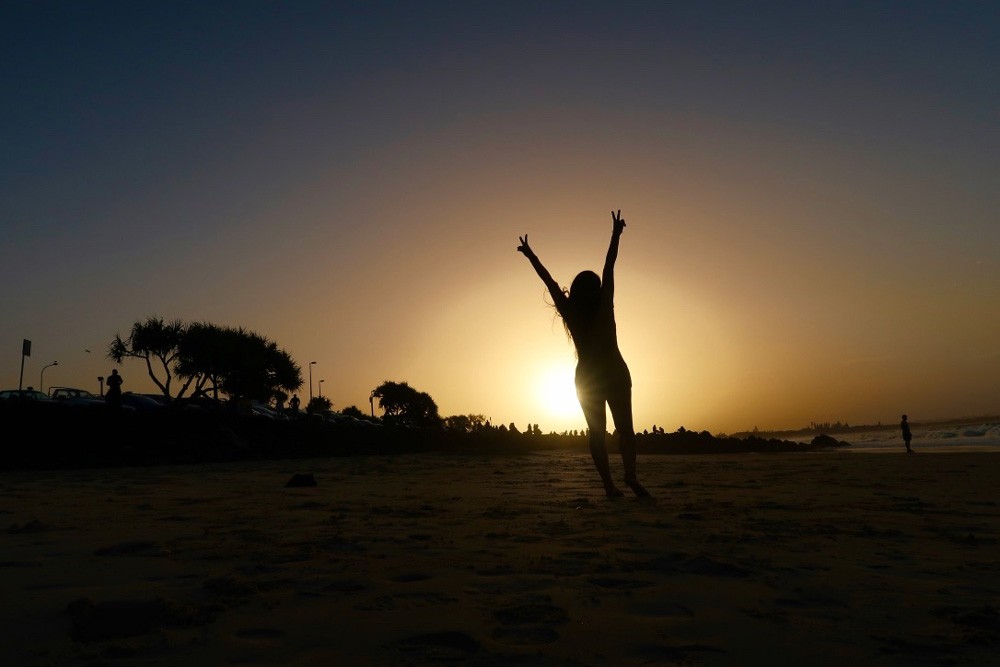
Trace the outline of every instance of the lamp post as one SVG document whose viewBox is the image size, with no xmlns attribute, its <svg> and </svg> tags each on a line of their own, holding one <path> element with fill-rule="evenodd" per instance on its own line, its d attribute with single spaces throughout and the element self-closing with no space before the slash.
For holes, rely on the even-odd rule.
<svg viewBox="0 0 1000 667">
<path fill-rule="evenodd" d="M 312 401 L 313 395 L 312 371 L 312 366 L 316 364 L 316 361 L 310 361 L 308 367 L 309 365 L 309 379 L 310 387 L 309 392 L 310 402 Z"/>
<path fill-rule="evenodd" d="M 100 385 L 100 394 L 103 398 L 104 394 L 104 380 L 105 380 L 104 376 L 98 376 L 97 380 L 99 381 Z"/>
<path fill-rule="evenodd" d="M 370 394 L 369 399 L 372 419 L 373 418 L 375 417 L 374 412 L 374 393 L 375 395 L 374 389 Z"/>
<path fill-rule="evenodd" d="M 323 398 L 322 389 L 322 385 L 325 381 L 325 379 L 320 379 L 318 382 L 318 394 L 319 398 Z"/>
<path fill-rule="evenodd" d="M 45 393 L 44 382 L 44 374 L 45 370 L 49 367 L 58 365 L 58 361 L 55 361 L 45 366 L 41 369 L 40 376 L 40 382 L 39 384 L 41 393 Z"/>
</svg>

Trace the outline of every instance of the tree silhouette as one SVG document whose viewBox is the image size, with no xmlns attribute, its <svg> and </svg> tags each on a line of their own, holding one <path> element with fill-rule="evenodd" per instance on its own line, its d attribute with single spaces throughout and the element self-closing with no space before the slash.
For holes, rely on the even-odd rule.
<svg viewBox="0 0 1000 667">
<path fill-rule="evenodd" d="M 447 417 L 443 420 L 445 428 L 461 432 L 470 433 L 476 432 L 485 428 L 487 419 L 481 414 L 470 414 L 468 415 L 457 415 Z"/>
<path fill-rule="evenodd" d="M 219 390 L 223 391 L 233 399 L 254 399 L 267 402 L 273 399 L 277 391 L 295 391 L 302 385 L 301 370 L 284 350 L 279 349 L 275 343 L 258 334 L 241 328 L 220 329 L 220 345 L 215 357 Z"/>
<path fill-rule="evenodd" d="M 152 316 L 143 321 L 135 322 L 127 339 L 123 339 L 120 334 L 116 334 L 108 349 L 107 357 L 120 364 L 126 358 L 136 358 L 144 361 L 149 376 L 167 398 L 173 398 L 171 387 L 175 375 L 180 343 L 187 331 L 181 320 L 165 321 L 162 317 Z M 189 379 L 177 393 L 177 397 L 183 396 L 191 383 Z M 158 372 L 163 374 L 163 380 L 158 376 Z M 154 370 L 154 364 L 159 365 Z"/>
<path fill-rule="evenodd" d="M 272 398 L 274 405 L 275 409 L 281 411 L 285 411 L 285 404 L 289 398 L 289 394 L 279 389 L 274 391 Z"/>
<path fill-rule="evenodd" d="M 405 382 L 400 383 L 389 381 L 385 381 L 372 391 L 372 396 L 378 399 L 380 408 L 384 411 L 384 421 L 409 426 L 430 427 L 440 426 L 441 422 L 437 405 L 427 393 L 418 391 L 410 386 Z"/>
<path fill-rule="evenodd" d="M 152 317 L 143 322 L 136 322 L 128 339 L 124 340 L 117 335 L 109 347 L 108 356 L 118 362 L 127 357 L 144 358 L 150 376 L 167 398 L 181 398 L 193 384 L 192 396 L 210 394 L 217 399 L 220 390 L 234 400 L 253 399 L 269 402 L 301 387 L 301 370 L 286 351 L 279 349 L 277 344 L 258 334 L 242 328 L 224 327 L 208 323 L 196 323 L 186 326 L 178 320 L 168 323 L 157 317 Z M 171 384 L 174 377 L 186 380 L 175 397 L 171 393 Z M 158 361 L 164 378 L 160 381 L 153 369 L 153 361 Z"/>
<path fill-rule="evenodd" d="M 369 415 L 361 411 L 358 407 L 354 405 L 350 405 L 339 411 L 343 414 L 354 417 L 360 419 L 366 420 L 370 419 Z"/>
<path fill-rule="evenodd" d="M 332 403 L 329 398 L 325 397 L 315 396 L 308 402 L 306 409 L 307 413 L 312 414 L 325 411 L 332 409 Z"/>
<path fill-rule="evenodd" d="M 227 354 L 226 343 L 222 329 L 218 326 L 206 323 L 191 323 L 179 342 L 177 360 L 177 374 L 194 382 L 194 388 L 192 393 L 194 396 L 211 394 L 213 398 L 218 398 L 220 378 L 224 365 L 224 358 Z"/>
</svg>

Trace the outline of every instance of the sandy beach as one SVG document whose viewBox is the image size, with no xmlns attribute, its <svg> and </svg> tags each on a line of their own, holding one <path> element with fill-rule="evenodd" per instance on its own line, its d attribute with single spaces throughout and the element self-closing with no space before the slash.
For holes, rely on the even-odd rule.
<svg viewBox="0 0 1000 667">
<path fill-rule="evenodd" d="M 211 665 L 410 665 L 443 663 L 480 665 L 995 664 L 1000 637 L 1000 567 L 998 563 L 1000 454 L 984 452 L 872 455 L 845 452 L 640 457 L 640 475 L 656 500 L 605 499 L 586 453 L 559 451 L 511 456 L 410 455 L 76 471 L 8 472 L 0 475 L 0 587 L 5 639 L 0 645 L 0 665 Z M 295 473 L 314 475 L 316 487 L 285 488 Z"/>
</svg>

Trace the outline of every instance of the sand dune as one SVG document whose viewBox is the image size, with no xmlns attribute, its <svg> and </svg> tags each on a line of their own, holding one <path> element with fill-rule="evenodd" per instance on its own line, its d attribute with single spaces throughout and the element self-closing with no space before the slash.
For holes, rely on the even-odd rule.
<svg viewBox="0 0 1000 667">
<path fill-rule="evenodd" d="M 996 557 L 1000 526 L 998 454 L 969 453 L 869 456 L 847 453 L 640 457 L 640 473 L 656 502 L 604 499 L 588 456 L 572 451 L 511 456 L 415 455 L 103 470 L 2 473 L 0 561 L 5 639 L 0 645 L 0 664 L 383 665 L 454 663 L 477 665 L 995 664 L 1000 634 L 1000 567 Z M 294 473 L 314 474 L 316 487 L 285 488 Z"/>
</svg>

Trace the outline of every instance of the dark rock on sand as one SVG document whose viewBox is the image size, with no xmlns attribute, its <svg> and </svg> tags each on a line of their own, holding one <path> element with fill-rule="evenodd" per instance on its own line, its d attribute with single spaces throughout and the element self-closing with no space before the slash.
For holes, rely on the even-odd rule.
<svg viewBox="0 0 1000 667">
<path fill-rule="evenodd" d="M 293 487 L 317 487 L 317 482 L 313 474 L 294 474 L 285 485 L 286 488 Z"/>
</svg>

